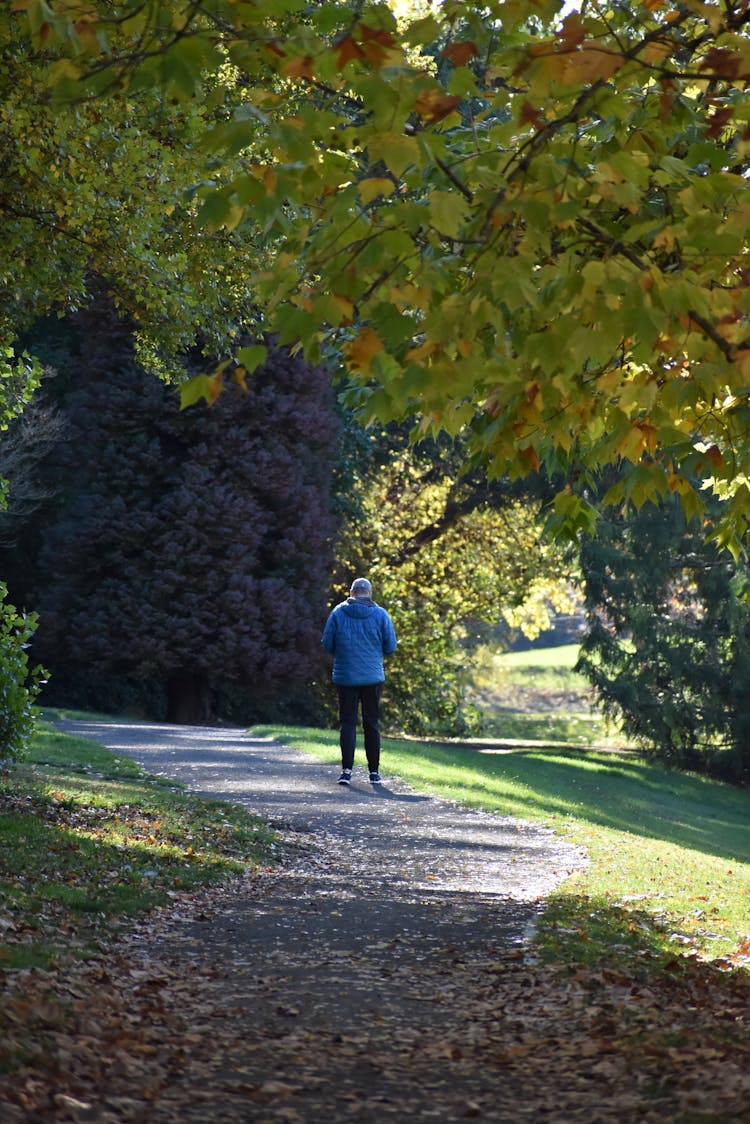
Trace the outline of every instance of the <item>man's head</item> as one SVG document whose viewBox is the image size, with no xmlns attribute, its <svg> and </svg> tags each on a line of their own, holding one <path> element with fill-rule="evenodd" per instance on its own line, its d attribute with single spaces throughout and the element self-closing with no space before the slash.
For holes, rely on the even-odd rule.
<svg viewBox="0 0 750 1124">
<path fill-rule="evenodd" d="M 352 583 L 349 596 L 357 598 L 371 598 L 372 592 L 371 584 L 366 578 L 357 578 Z"/>
</svg>

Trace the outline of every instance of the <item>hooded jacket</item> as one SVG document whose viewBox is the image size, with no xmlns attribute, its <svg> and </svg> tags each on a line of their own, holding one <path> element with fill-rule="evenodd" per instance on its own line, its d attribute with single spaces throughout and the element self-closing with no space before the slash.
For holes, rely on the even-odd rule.
<svg viewBox="0 0 750 1124">
<path fill-rule="evenodd" d="M 395 632 L 391 619 L 386 610 L 368 598 L 350 598 L 333 608 L 326 623 L 322 639 L 323 647 L 334 657 L 332 678 L 335 684 L 345 686 L 359 686 L 383 682 L 385 677 L 383 658 L 396 650 L 397 644 Z"/>
</svg>

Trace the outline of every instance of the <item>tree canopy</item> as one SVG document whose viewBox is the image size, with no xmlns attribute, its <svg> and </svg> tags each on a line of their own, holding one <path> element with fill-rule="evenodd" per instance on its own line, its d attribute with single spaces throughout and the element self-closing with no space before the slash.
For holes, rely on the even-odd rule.
<svg viewBox="0 0 750 1124">
<path fill-rule="evenodd" d="M 417 418 L 418 432 L 471 428 L 474 460 L 494 474 L 526 474 L 542 466 L 568 477 L 557 503 L 557 517 L 570 528 L 590 527 L 593 513 L 584 493 L 588 473 L 610 463 L 629 467 L 607 500 L 640 503 L 659 494 L 678 494 L 689 513 L 702 515 L 701 485 L 711 481 L 727 498 L 717 533 L 719 541 L 738 551 L 750 508 L 747 431 L 750 372 L 748 213 L 750 10 L 745 0 L 653 0 L 632 4 L 584 0 L 578 13 L 555 0 L 513 0 L 409 6 L 403 20 L 386 3 L 306 3 L 302 0 L 166 0 L 149 4 L 14 0 L 2 32 L 15 40 L 25 24 L 58 104 L 113 105 L 144 92 L 184 106 L 210 106 L 214 119 L 195 144 L 215 181 L 203 177 L 196 226 L 252 236 L 268 258 L 255 281 L 255 296 L 286 344 L 302 343 L 313 360 L 334 338 L 357 385 L 350 399 L 366 418 Z M 249 370 L 263 358 L 255 351 L 238 356 Z"/>
<path fill-rule="evenodd" d="M 340 600 L 357 574 L 365 573 L 373 582 L 375 598 L 391 612 L 399 641 L 397 653 L 388 661 L 385 718 L 389 726 L 416 733 L 457 735 L 475 729 L 477 717 L 465 703 L 477 649 L 490 640 L 491 632 L 501 619 L 532 637 L 550 625 L 550 610 L 568 608 L 577 571 L 576 552 L 544 538 L 537 497 L 519 497 L 520 487 L 460 475 L 455 467 L 462 451 L 445 438 L 410 447 L 405 427 L 372 427 L 365 432 L 350 425 L 345 430 L 339 493 L 344 497 L 342 526 L 337 544 L 334 586 Z"/>
</svg>

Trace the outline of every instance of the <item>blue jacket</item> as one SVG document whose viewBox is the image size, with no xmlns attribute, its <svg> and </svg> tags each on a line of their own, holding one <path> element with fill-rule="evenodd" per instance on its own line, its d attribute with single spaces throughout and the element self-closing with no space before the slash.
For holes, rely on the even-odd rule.
<svg viewBox="0 0 750 1124">
<path fill-rule="evenodd" d="M 387 611 L 369 599 L 350 598 L 335 607 L 328 617 L 322 637 L 322 645 L 334 657 L 332 678 L 334 683 L 341 685 L 364 685 L 383 682 L 385 677 L 383 658 L 395 651 L 397 644 L 394 627 Z"/>
</svg>

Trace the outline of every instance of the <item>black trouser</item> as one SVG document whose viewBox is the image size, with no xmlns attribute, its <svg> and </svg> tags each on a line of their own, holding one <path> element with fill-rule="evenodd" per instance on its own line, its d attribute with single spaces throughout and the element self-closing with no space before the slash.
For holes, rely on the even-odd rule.
<svg viewBox="0 0 750 1124">
<path fill-rule="evenodd" d="M 363 685 L 338 685 L 340 742 L 343 769 L 352 769 L 354 760 L 359 705 L 361 701 L 364 744 L 369 770 L 374 773 L 379 770 L 380 747 L 379 711 L 382 683 Z"/>
</svg>

